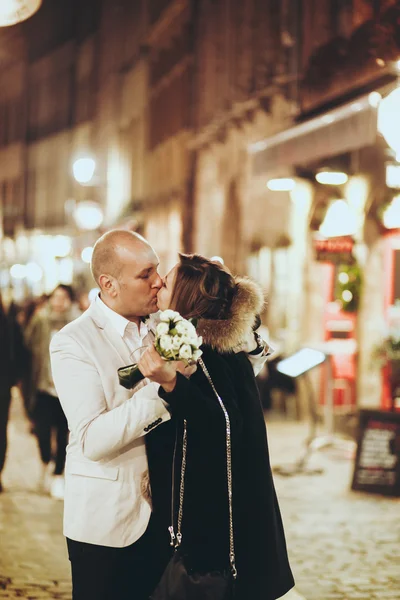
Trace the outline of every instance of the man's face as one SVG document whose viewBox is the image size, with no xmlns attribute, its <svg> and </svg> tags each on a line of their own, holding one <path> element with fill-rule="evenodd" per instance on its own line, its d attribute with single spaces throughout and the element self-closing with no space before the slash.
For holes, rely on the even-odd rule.
<svg viewBox="0 0 400 600">
<path fill-rule="evenodd" d="M 120 275 L 117 281 L 117 288 L 115 302 L 115 307 L 118 313 L 129 319 L 148 315 L 158 310 L 157 301 L 157 294 L 162 285 L 161 279 L 157 271 L 159 261 L 157 256 L 151 247 L 144 243 L 137 243 L 134 248 L 122 248 L 119 253 L 121 259 L 122 267 Z"/>
</svg>

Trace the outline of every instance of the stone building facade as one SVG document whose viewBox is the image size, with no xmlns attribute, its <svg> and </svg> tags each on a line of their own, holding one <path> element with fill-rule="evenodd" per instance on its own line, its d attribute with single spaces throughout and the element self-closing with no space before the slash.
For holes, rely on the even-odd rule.
<svg viewBox="0 0 400 600">
<path fill-rule="evenodd" d="M 378 374 L 373 385 L 368 365 L 380 324 L 372 316 L 384 312 L 379 286 L 382 272 L 382 242 L 376 215 L 383 170 L 382 149 L 370 150 L 376 139 L 372 128 L 373 114 L 363 106 L 349 122 L 352 129 L 330 127 L 326 137 L 308 134 L 309 126 L 317 130 L 315 119 L 331 119 L 331 111 L 359 105 L 358 98 L 391 83 L 394 78 L 390 65 L 400 52 L 394 1 L 334 0 L 165 0 L 44 0 L 41 10 L 25 23 L 0 30 L 0 200 L 1 229 L 0 282 L 6 286 L 7 270 L 12 263 L 38 259 L 31 246 L 39 236 L 67 235 L 72 241 L 71 259 L 77 272 L 83 271 L 79 253 L 105 228 L 124 225 L 144 233 L 158 250 L 163 272 L 175 262 L 178 250 L 221 256 L 233 271 L 251 274 L 261 281 L 270 299 L 264 322 L 286 353 L 306 343 L 325 342 L 324 324 L 327 301 L 321 289 L 321 265 L 314 260 L 313 236 L 325 214 L 331 196 L 315 184 L 313 175 L 320 167 L 339 164 L 351 174 L 349 186 L 340 193 L 358 199 L 360 223 L 357 242 L 365 279 L 358 323 L 365 323 L 358 332 L 359 396 L 377 397 Z M 103 228 L 93 233 L 77 229 L 71 216 L 75 204 L 88 198 L 101 204 L 104 214 Z M 92 154 L 98 166 L 90 186 L 78 186 L 70 172 L 74 159 Z M 49 263 L 46 245 L 43 287 L 49 291 L 64 268 L 55 254 Z M 297 184 L 290 193 L 267 190 L 269 178 L 295 177 Z M 356 147 L 342 141 L 359 136 L 364 142 Z M 47 268 L 54 274 L 46 278 Z"/>
</svg>

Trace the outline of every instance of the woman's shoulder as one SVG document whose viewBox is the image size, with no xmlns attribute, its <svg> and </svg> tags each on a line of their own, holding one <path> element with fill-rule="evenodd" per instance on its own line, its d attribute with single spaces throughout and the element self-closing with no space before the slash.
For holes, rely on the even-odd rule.
<svg viewBox="0 0 400 600">
<path fill-rule="evenodd" d="M 203 357 L 204 363 L 212 368 L 221 370 L 226 373 L 231 372 L 233 379 L 244 377 L 254 379 L 254 372 L 251 364 L 245 352 L 240 352 L 236 353 L 232 352 L 222 352 L 209 346 L 203 346 Z"/>
</svg>

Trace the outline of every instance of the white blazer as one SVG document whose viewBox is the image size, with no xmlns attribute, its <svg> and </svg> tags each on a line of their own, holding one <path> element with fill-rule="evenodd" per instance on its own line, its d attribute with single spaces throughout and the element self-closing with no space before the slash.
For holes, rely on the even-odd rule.
<svg viewBox="0 0 400 600">
<path fill-rule="evenodd" d="M 144 438 L 147 432 L 171 418 L 158 394 L 158 385 L 145 380 L 135 388 L 135 394 L 119 385 L 117 373 L 118 368 L 129 364 L 130 350 L 95 301 L 85 313 L 65 327 L 53 337 L 50 347 L 52 371 L 56 390 L 67 419 L 70 432 L 65 471 L 64 534 L 73 540 L 113 547 L 124 547 L 133 543 L 141 537 L 148 525 L 151 509 L 143 489 L 143 482 L 147 479 L 148 469 Z"/>
</svg>

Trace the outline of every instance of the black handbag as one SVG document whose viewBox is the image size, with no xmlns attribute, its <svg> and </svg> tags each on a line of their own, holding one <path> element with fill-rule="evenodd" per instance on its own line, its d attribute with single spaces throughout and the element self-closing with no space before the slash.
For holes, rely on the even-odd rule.
<svg viewBox="0 0 400 600">
<path fill-rule="evenodd" d="M 187 444 L 187 423 L 184 419 L 183 445 L 179 495 L 179 504 L 176 533 L 174 528 L 175 516 L 174 505 L 175 501 L 174 484 L 175 479 L 173 470 L 172 493 L 172 524 L 169 528 L 171 539 L 171 544 L 175 550 L 174 554 L 167 566 L 157 587 L 151 596 L 150 600 L 232 600 L 234 596 L 235 581 L 237 577 L 235 562 L 232 499 L 232 464 L 230 419 L 222 400 L 216 390 L 203 360 L 199 358 L 198 362 L 214 391 L 225 417 L 226 425 L 226 444 L 229 520 L 229 556 L 230 568 L 225 571 L 216 571 L 204 573 L 197 572 L 188 565 L 190 557 L 184 555 L 181 550 L 182 536 L 181 530 L 183 513 L 184 485 L 185 479 Z M 176 444 L 175 446 L 174 463 L 175 464 Z"/>
</svg>

